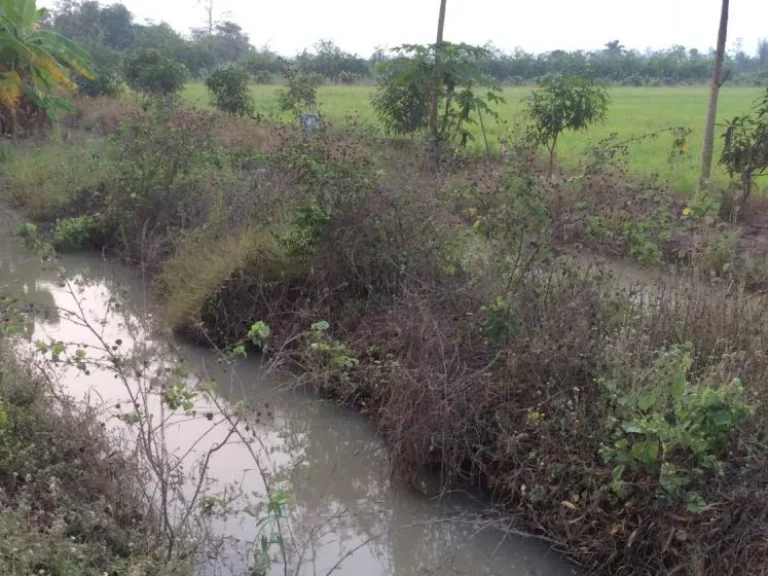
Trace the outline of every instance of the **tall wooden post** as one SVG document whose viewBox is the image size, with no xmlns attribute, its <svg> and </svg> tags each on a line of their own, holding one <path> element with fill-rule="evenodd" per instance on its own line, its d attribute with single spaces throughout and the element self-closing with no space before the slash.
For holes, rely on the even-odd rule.
<svg viewBox="0 0 768 576">
<path fill-rule="evenodd" d="M 710 178 L 713 159 L 715 126 L 720 86 L 723 82 L 722 77 L 728 26 L 729 12 L 729 0 L 722 0 L 722 6 L 718 37 L 717 48 L 712 78 L 710 94 L 701 159 L 699 186 L 700 191 L 706 187 Z"/>
</svg>

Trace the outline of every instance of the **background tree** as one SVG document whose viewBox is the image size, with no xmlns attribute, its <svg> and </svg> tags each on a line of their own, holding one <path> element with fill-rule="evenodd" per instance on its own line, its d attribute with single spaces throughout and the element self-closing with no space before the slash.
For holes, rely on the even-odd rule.
<svg viewBox="0 0 768 576">
<path fill-rule="evenodd" d="M 209 70 L 232 63 L 246 64 L 255 52 L 247 35 L 237 24 L 219 19 L 212 2 L 203 0 L 207 22 L 188 37 L 179 33 L 166 24 L 140 24 L 122 4 L 100 4 L 92 0 L 58 0 L 52 23 L 53 29 L 88 49 L 93 54 L 98 75 L 105 76 L 104 71 L 120 72 L 124 56 L 143 48 L 154 48 L 166 57 L 184 64 L 195 78 L 204 78 Z M 667 48 L 642 52 L 625 48 L 619 40 L 612 40 L 596 51 L 554 49 L 540 54 L 529 53 L 519 48 L 508 54 L 491 45 L 486 46 L 488 53 L 478 64 L 484 74 L 511 85 L 535 83 L 549 74 L 586 75 L 602 82 L 633 86 L 652 86 L 705 83 L 711 81 L 715 53 L 705 53 L 678 45 Z M 290 59 L 302 74 L 320 74 L 331 82 L 356 81 L 370 78 L 377 63 L 388 57 L 380 48 L 368 59 L 346 51 L 331 40 L 323 40 Z M 752 55 L 739 48 L 734 54 L 724 54 L 723 71 L 735 82 L 759 86 L 768 81 L 768 45 L 762 43 Z M 257 65 L 249 73 L 261 82 L 269 82 L 282 72 L 281 68 L 267 70 Z M 274 64 L 279 56 L 268 51 L 271 59 L 261 62 Z M 42 19 L 41 24 L 50 26 L 51 22 Z M 439 73 L 434 82 L 440 83 Z"/>
<path fill-rule="evenodd" d="M 186 68 L 180 63 L 171 60 L 165 57 L 158 51 L 154 49 L 143 49 L 126 58 L 124 69 L 125 80 L 133 89 L 140 93 L 156 95 L 171 95 L 180 92 L 183 88 L 188 75 Z"/>
<path fill-rule="evenodd" d="M 526 103 L 526 110 L 533 123 L 532 128 L 535 139 L 547 148 L 549 156 L 548 169 L 548 177 L 553 175 L 556 145 L 562 133 L 567 130 L 577 131 L 586 129 L 591 125 L 604 120 L 610 100 L 606 88 L 595 84 L 592 80 L 579 76 L 553 76 L 542 81 L 539 88 L 533 91 Z"/>
<path fill-rule="evenodd" d="M 718 39 L 711 83 L 708 110 L 706 118 L 700 170 L 699 189 L 704 189 L 709 182 L 714 151 L 714 137 L 719 91 L 723 81 L 722 77 L 728 26 L 729 12 L 729 0 L 722 0 L 721 13 L 718 35 Z"/>
<path fill-rule="evenodd" d="M 38 112 L 43 112 L 49 120 L 55 121 L 59 110 L 74 110 L 69 101 L 61 96 L 62 90 L 73 90 L 76 86 L 71 76 L 71 72 L 76 72 L 87 78 L 95 78 L 88 54 L 70 40 L 55 32 L 41 28 L 40 23 L 46 16 L 46 9 L 38 9 L 35 0 L 0 0 L 0 134 L 16 133 L 18 127 L 24 127 L 38 117 Z"/>
<path fill-rule="evenodd" d="M 759 41 L 758 46 L 757 54 L 758 66 L 761 70 L 768 69 L 768 39 L 764 38 Z"/>
<path fill-rule="evenodd" d="M 270 83 L 276 75 L 282 73 L 284 66 L 279 57 L 266 46 L 260 49 L 251 51 L 242 61 L 243 68 L 251 75 L 255 82 L 263 84 Z"/>
</svg>

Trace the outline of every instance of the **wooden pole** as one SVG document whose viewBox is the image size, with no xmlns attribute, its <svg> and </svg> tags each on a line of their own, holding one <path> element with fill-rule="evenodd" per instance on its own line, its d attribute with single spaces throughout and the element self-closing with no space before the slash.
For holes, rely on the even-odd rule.
<svg viewBox="0 0 768 576">
<path fill-rule="evenodd" d="M 437 155 L 438 141 L 438 96 L 440 89 L 441 80 L 440 69 L 440 62 L 443 40 L 446 9 L 447 0 L 441 0 L 438 23 L 437 36 L 435 47 L 434 76 L 433 83 L 430 94 L 429 127 L 430 135 L 434 149 Z"/>
<path fill-rule="evenodd" d="M 714 136 L 719 94 L 719 90 L 723 82 L 722 75 L 727 36 L 729 13 L 729 0 L 722 0 L 722 6 L 718 37 L 716 56 L 713 71 L 708 109 L 705 126 L 705 131 L 701 158 L 699 187 L 699 191 L 703 190 L 710 180 L 714 149 Z"/>
</svg>

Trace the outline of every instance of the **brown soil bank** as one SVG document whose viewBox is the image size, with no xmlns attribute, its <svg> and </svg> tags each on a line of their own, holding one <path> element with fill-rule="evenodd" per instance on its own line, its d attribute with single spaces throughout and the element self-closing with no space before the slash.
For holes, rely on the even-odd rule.
<svg viewBox="0 0 768 576">
<path fill-rule="evenodd" d="M 546 181 L 526 167 L 522 151 L 510 164 L 483 162 L 450 152 L 439 170 L 427 169 L 419 145 L 378 140 L 326 128 L 310 138 L 291 129 L 165 106 L 147 113 L 121 110 L 122 122 L 93 119 L 89 114 L 109 116 L 107 103 L 84 106 L 79 127 L 107 126 L 114 136 L 22 147 L 3 177 L 3 192 L 48 225 L 50 239 L 61 248 L 91 244 L 110 247 L 157 273 L 159 291 L 172 324 L 223 347 L 264 346 L 268 324 L 267 353 L 282 355 L 319 389 L 372 414 L 403 473 L 426 467 L 439 471 L 446 484 L 465 479 L 490 492 L 496 502 L 591 572 L 610 574 L 759 574 L 768 572 L 768 510 L 765 438 L 767 311 L 763 298 L 743 295 L 742 282 L 699 283 L 689 278 L 639 294 L 628 291 L 603 272 L 573 269 L 557 259 L 559 246 L 581 242 L 656 263 L 686 239 L 697 239 L 682 259 L 720 278 L 740 280 L 727 265 L 740 257 L 739 229 L 710 224 L 713 207 L 684 215 L 682 203 L 655 186 L 627 183 L 606 167 L 569 180 Z"/>
</svg>

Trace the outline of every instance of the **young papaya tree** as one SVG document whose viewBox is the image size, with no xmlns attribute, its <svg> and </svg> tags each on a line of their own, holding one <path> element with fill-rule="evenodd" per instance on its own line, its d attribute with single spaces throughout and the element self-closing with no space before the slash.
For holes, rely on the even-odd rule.
<svg viewBox="0 0 768 576">
<path fill-rule="evenodd" d="M 66 94 L 77 89 L 71 74 L 76 73 L 86 78 L 95 78 L 88 54 L 69 39 L 53 31 L 41 29 L 41 22 L 46 14 L 45 8 L 37 8 L 36 0 L 0 0 L 0 134 L 14 134 L 19 129 L 46 119 L 55 123 L 58 112 L 75 110 Z"/>
<path fill-rule="evenodd" d="M 496 117 L 496 112 L 490 105 L 503 101 L 499 84 L 480 72 L 479 64 L 488 54 L 486 48 L 443 42 L 439 45 L 404 45 L 394 49 L 395 58 L 377 65 L 377 92 L 371 99 L 374 109 L 388 132 L 397 135 L 411 135 L 429 129 L 431 139 L 441 144 L 452 142 L 465 146 L 473 137 L 469 129 L 472 124 L 482 121 L 482 115 Z M 437 120 L 431 119 L 434 114 L 431 110 L 432 100 L 435 93 L 435 65 L 438 49 L 440 81 L 437 85 Z"/>
</svg>

